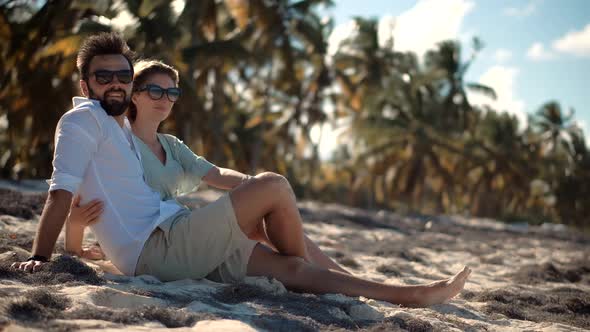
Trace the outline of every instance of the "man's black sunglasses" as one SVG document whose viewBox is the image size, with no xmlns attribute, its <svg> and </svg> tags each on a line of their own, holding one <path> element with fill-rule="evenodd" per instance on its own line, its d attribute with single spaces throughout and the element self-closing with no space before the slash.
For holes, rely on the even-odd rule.
<svg viewBox="0 0 590 332">
<path fill-rule="evenodd" d="M 132 82 L 133 78 L 133 72 L 130 70 L 120 70 L 116 71 L 104 70 L 98 70 L 93 73 L 96 79 L 97 83 L 104 85 L 108 84 L 112 82 L 115 75 L 120 83 L 124 84 L 128 84 Z"/>
<path fill-rule="evenodd" d="M 171 88 L 165 89 L 157 85 L 149 84 L 137 90 L 139 92 L 147 90 L 149 97 L 153 100 L 160 100 L 163 96 L 165 92 L 169 101 L 174 102 L 180 98 L 181 94 L 181 88 Z"/>
</svg>

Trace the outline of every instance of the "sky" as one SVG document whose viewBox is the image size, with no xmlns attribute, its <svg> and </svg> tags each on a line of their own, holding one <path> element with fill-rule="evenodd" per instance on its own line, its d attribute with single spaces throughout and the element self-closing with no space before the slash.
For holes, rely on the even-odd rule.
<svg viewBox="0 0 590 332">
<path fill-rule="evenodd" d="M 551 100 L 557 100 L 566 112 L 571 108 L 575 109 L 574 119 L 584 130 L 587 139 L 590 143 L 590 0 L 364 0 L 334 0 L 335 5 L 321 12 L 333 17 L 335 27 L 329 41 L 329 49 L 337 49 L 339 41 L 351 32 L 351 21 L 354 16 L 379 18 L 380 41 L 392 37 L 396 51 L 413 51 L 420 55 L 440 41 L 448 39 L 461 40 L 464 58 L 470 54 L 470 40 L 477 35 L 486 45 L 466 75 L 466 82 L 479 82 L 493 87 L 498 95 L 496 102 L 479 95 L 469 94 L 470 101 L 475 104 L 488 104 L 496 109 L 514 114 L 522 121 L 526 121 L 526 114 L 534 113 L 543 104 Z M 321 154 L 327 159 L 336 144 L 331 128 L 324 128 L 320 148 Z"/>
</svg>

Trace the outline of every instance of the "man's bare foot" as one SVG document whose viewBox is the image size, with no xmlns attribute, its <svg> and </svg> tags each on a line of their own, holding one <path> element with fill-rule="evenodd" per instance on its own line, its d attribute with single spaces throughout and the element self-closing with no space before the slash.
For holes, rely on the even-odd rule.
<svg viewBox="0 0 590 332">
<path fill-rule="evenodd" d="M 439 281 L 437 281 L 419 288 L 416 293 L 416 297 L 417 301 L 416 306 L 428 306 L 445 302 L 456 296 L 463 288 L 467 279 L 471 273 L 471 269 L 464 267 L 464 269 L 451 278 Z"/>
</svg>

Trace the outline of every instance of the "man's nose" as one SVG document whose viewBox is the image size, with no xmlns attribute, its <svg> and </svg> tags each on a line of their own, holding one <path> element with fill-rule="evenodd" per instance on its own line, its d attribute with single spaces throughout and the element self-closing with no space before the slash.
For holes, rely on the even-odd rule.
<svg viewBox="0 0 590 332">
<path fill-rule="evenodd" d="M 114 89 L 126 90 L 129 86 L 132 83 L 124 84 L 126 83 L 121 83 L 116 76 L 115 76 L 112 81 L 108 84 L 108 88 L 109 90 Z"/>
<path fill-rule="evenodd" d="M 122 86 L 126 86 L 130 84 L 132 84 L 132 82 L 128 83 L 123 83 L 121 82 L 116 74 L 113 74 L 113 77 L 110 83 L 111 84 L 116 84 Z"/>
<path fill-rule="evenodd" d="M 110 83 L 112 85 L 126 85 L 122 83 L 121 83 L 118 78 L 117 75 L 113 75 L 113 78 Z"/>
</svg>

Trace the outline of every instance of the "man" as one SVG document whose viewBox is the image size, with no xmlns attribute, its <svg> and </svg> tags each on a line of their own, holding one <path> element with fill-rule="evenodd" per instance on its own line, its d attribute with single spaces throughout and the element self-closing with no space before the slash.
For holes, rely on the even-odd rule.
<svg viewBox="0 0 590 332">
<path fill-rule="evenodd" d="M 181 210 L 180 206 L 173 202 L 160 202 L 159 194 L 149 188 L 143 179 L 141 165 L 133 144 L 130 131 L 124 125 L 124 114 L 129 104 L 132 91 L 133 69 L 132 62 L 133 54 L 123 39 L 111 32 L 90 37 L 82 45 L 77 58 L 77 65 L 81 76 L 80 85 L 83 94 L 89 98 L 74 97 L 74 108 L 63 116 L 58 123 L 55 138 L 56 146 L 53 164 L 54 168 L 47 201 L 41 216 L 33 247 L 33 255 L 25 262 L 12 264 L 13 266 L 26 271 L 37 271 L 50 257 L 69 210 L 73 193 L 78 191 L 83 198 L 100 198 L 105 205 L 102 221 L 92 228 L 106 254 L 125 275 L 134 275 L 135 264 L 145 241 L 157 225 Z"/>
</svg>

